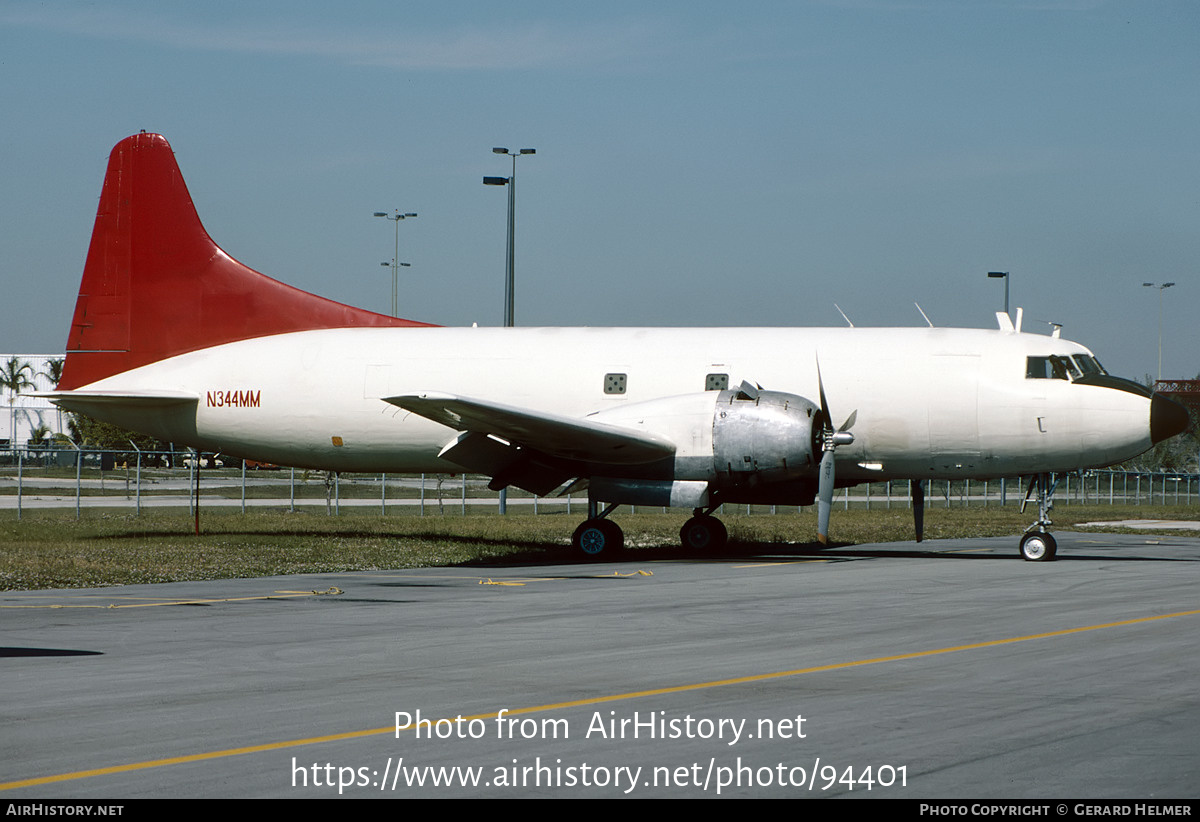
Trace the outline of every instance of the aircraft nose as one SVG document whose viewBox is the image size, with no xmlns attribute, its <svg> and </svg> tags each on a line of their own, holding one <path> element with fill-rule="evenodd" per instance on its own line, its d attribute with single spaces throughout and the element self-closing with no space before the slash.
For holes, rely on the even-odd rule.
<svg viewBox="0 0 1200 822">
<path fill-rule="evenodd" d="M 1150 419 L 1150 430 L 1152 442 L 1156 444 L 1186 430 L 1190 422 L 1187 410 L 1180 404 L 1158 393 L 1154 393 L 1151 400 Z"/>
</svg>

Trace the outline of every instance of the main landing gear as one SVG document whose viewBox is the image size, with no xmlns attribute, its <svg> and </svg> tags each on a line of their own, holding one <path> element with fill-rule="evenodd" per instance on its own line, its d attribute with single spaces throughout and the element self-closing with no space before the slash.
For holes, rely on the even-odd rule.
<svg viewBox="0 0 1200 822">
<path fill-rule="evenodd" d="M 621 527 L 607 517 L 619 506 L 613 503 L 600 512 L 597 502 L 589 502 L 589 518 L 578 526 L 572 537 L 572 546 L 587 558 L 595 560 L 612 557 L 620 553 L 624 547 L 624 538 Z M 710 513 L 716 507 L 707 509 L 696 508 L 694 514 L 680 529 L 680 541 L 684 550 L 696 554 L 720 552 L 728 543 L 728 532 L 722 522 Z"/>
<path fill-rule="evenodd" d="M 623 532 L 618 524 L 606 518 L 618 507 L 615 503 L 598 512 L 598 503 L 589 500 L 589 518 L 578 526 L 572 537 L 572 546 L 583 553 L 587 559 L 609 558 L 618 554 L 624 549 L 624 539 Z"/>
<path fill-rule="evenodd" d="M 1047 532 L 1052 523 L 1048 516 L 1053 507 L 1052 498 L 1059 480 L 1053 475 L 1048 473 L 1033 474 L 1029 479 L 1026 494 L 1021 506 L 1022 513 L 1032 494 L 1036 488 L 1038 511 L 1038 519 L 1026 531 L 1020 542 L 1020 554 L 1025 561 L 1046 562 L 1056 560 L 1057 544 L 1053 537 Z"/>
<path fill-rule="evenodd" d="M 696 508 L 692 518 L 686 521 L 680 530 L 680 541 L 685 551 L 697 553 L 709 553 L 721 551 L 728 543 L 728 531 L 721 521 L 711 515 L 712 507 L 707 510 Z"/>
</svg>

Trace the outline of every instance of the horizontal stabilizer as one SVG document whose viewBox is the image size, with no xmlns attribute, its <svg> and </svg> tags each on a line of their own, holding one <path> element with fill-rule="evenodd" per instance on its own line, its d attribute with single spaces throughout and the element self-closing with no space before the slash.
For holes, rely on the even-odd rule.
<svg viewBox="0 0 1200 822">
<path fill-rule="evenodd" d="M 198 393 L 177 391 L 140 392 L 82 391 L 70 391 L 40 392 L 28 395 L 45 398 L 68 410 L 83 410 L 88 406 L 119 406 L 145 408 L 158 408 L 199 402 Z"/>
<path fill-rule="evenodd" d="M 608 424 L 504 405 L 497 403 L 449 394 L 426 393 L 388 397 L 385 401 L 455 430 L 495 436 L 516 445 L 533 449 L 548 455 L 565 459 L 612 464 L 642 464 L 674 456 L 675 444 L 664 437 Z"/>
</svg>

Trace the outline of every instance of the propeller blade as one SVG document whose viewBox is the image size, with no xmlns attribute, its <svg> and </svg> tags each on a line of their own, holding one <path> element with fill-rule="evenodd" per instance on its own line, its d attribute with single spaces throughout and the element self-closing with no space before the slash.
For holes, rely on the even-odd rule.
<svg viewBox="0 0 1200 822">
<path fill-rule="evenodd" d="M 834 487 L 835 472 L 834 463 L 834 453 L 832 448 L 827 448 L 823 453 L 819 468 L 817 509 L 818 507 L 818 518 L 817 539 L 823 545 L 828 545 L 828 531 Z"/>
<path fill-rule="evenodd" d="M 828 545 L 828 532 L 832 503 L 832 498 L 835 487 L 835 465 L 834 452 L 837 446 L 854 443 L 854 435 L 848 432 L 857 419 L 857 409 L 854 410 L 836 432 L 832 428 L 832 418 L 826 397 L 818 358 L 816 362 L 821 418 L 822 455 L 819 466 L 817 504 L 818 516 L 817 539 L 823 545 Z"/>
<path fill-rule="evenodd" d="M 823 418 L 831 424 L 831 419 L 823 385 L 823 381 L 818 360 L 816 361 L 816 367 L 818 378 L 819 397 L 820 403 L 820 409 L 823 415 Z"/>
</svg>

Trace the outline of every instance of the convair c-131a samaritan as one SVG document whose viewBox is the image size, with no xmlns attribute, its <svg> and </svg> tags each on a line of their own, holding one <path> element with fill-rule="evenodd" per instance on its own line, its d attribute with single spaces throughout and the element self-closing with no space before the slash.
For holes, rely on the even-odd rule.
<svg viewBox="0 0 1200 822">
<path fill-rule="evenodd" d="M 1056 474 L 1119 463 L 1186 429 L 1189 420 L 1183 407 L 1134 383 L 1108 375 L 1087 348 L 1059 337 L 1027 334 L 1000 313 L 998 330 L 934 328 L 447 328 L 375 314 L 300 291 L 242 265 L 217 247 L 201 224 L 166 138 L 141 132 L 120 142 L 112 151 L 69 336 L 63 377 L 52 397 L 61 407 L 170 441 L 274 463 L 332 471 L 481 473 L 491 477 L 491 489 L 515 486 L 539 495 L 587 488 L 590 514 L 574 533 L 574 546 L 595 557 L 621 549 L 623 532 L 609 516 L 622 503 L 694 509 L 680 533 L 686 549 L 717 549 L 726 542 L 726 529 L 712 513 L 723 503 L 818 505 L 818 540 L 826 542 L 833 489 L 865 482 L 912 479 L 917 538 L 921 537 L 924 480 L 1026 476 L 1040 511 L 1019 545 L 1026 560 L 1051 560 L 1056 552 L 1047 516 Z"/>
</svg>

